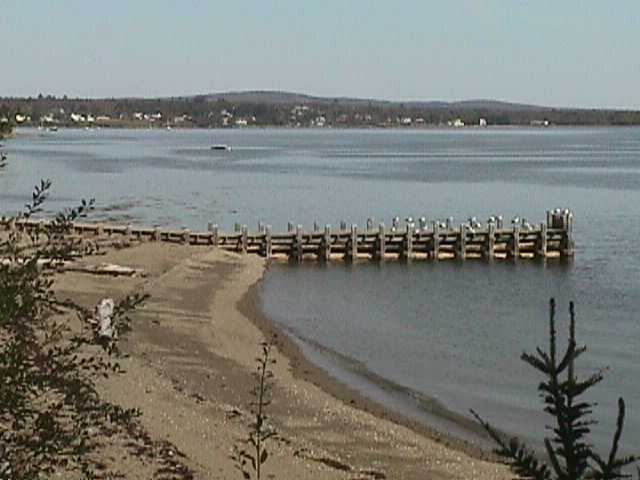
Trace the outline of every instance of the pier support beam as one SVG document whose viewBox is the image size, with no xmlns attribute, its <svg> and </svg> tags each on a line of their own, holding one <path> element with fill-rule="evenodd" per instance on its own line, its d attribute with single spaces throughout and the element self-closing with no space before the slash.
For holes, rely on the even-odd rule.
<svg viewBox="0 0 640 480">
<path fill-rule="evenodd" d="M 378 234 L 375 245 L 374 250 L 374 258 L 379 261 L 384 261 L 386 253 L 386 236 L 385 227 L 384 223 L 380 223 L 378 229 Z"/>
<path fill-rule="evenodd" d="M 266 225 L 264 232 L 264 236 L 263 240 L 262 251 L 263 256 L 269 261 L 272 257 L 272 229 L 271 225 Z"/>
<path fill-rule="evenodd" d="M 466 257 L 466 225 L 461 224 L 459 228 L 459 235 L 456 244 L 456 258 L 463 261 Z"/>
<path fill-rule="evenodd" d="M 431 247 L 431 251 L 430 255 L 433 260 L 439 260 L 440 234 L 440 226 L 438 221 L 433 221 L 432 223 L 433 233 Z"/>
<path fill-rule="evenodd" d="M 573 232 L 573 213 L 568 210 L 564 212 L 563 225 L 564 231 L 561 250 L 561 256 L 566 257 L 573 257 L 575 245 L 574 241 Z"/>
<path fill-rule="evenodd" d="M 240 242 L 240 251 L 243 255 L 247 253 L 248 241 L 248 229 L 246 225 L 242 225 L 241 227 Z"/>
<path fill-rule="evenodd" d="M 413 231 L 412 224 L 410 223 L 406 225 L 405 234 L 401 256 L 405 260 L 410 262 L 413 258 Z"/>
<path fill-rule="evenodd" d="M 331 252 L 331 225 L 325 225 L 324 234 L 321 241 L 319 255 L 319 259 L 325 263 L 330 260 Z"/>
<path fill-rule="evenodd" d="M 296 225 L 296 232 L 293 240 L 293 244 L 291 246 L 292 250 L 291 254 L 291 258 L 294 262 L 298 263 L 302 262 L 303 245 L 302 244 L 302 225 Z"/>
<path fill-rule="evenodd" d="M 351 225 L 351 230 L 349 239 L 347 247 L 345 254 L 346 259 L 354 263 L 357 259 L 358 253 L 358 242 L 357 229 L 357 225 Z"/>
<path fill-rule="evenodd" d="M 488 226 L 487 234 L 483 251 L 483 255 L 485 259 L 490 261 L 494 259 L 495 249 L 495 223 L 489 223 Z"/>
<path fill-rule="evenodd" d="M 539 236 L 536 243 L 537 243 L 536 254 L 539 258 L 546 258 L 547 254 L 547 224 L 543 222 L 540 225 L 540 229 Z"/>
<path fill-rule="evenodd" d="M 510 242 L 508 256 L 513 259 L 520 259 L 520 225 L 518 224 L 513 225 L 512 237 Z"/>
</svg>

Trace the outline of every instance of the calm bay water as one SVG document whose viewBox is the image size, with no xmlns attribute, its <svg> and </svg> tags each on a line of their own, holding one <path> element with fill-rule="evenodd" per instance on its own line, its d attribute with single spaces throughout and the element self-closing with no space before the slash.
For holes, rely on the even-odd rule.
<svg viewBox="0 0 640 480">
<path fill-rule="evenodd" d="M 540 379 L 517 358 L 523 349 L 531 351 L 546 340 L 548 298 L 557 297 L 561 333 L 565 330 L 569 300 L 577 301 L 579 341 L 590 344 L 580 371 L 586 375 L 605 365 L 610 368 L 603 383 L 592 392 L 602 424 L 596 429 L 596 443 L 604 446 L 614 423 L 617 395 L 627 400 L 627 427 L 622 441 L 629 450 L 640 450 L 640 383 L 637 379 L 640 356 L 640 257 L 637 246 L 640 235 L 640 129 L 481 129 L 408 131 L 257 130 L 193 131 L 61 131 L 54 133 L 26 130 L 5 145 L 11 164 L 0 176 L 0 212 L 13 213 L 27 201 L 33 184 L 44 176 L 54 180 L 50 211 L 75 204 L 82 197 L 97 197 L 96 218 L 199 229 L 214 221 L 229 230 L 236 221 L 254 226 L 261 220 L 283 230 L 289 220 L 310 227 L 314 223 L 337 225 L 341 220 L 362 225 L 369 216 L 389 224 L 392 216 L 465 219 L 500 214 L 508 218 L 518 215 L 540 223 L 547 209 L 567 205 L 575 211 L 576 257 L 572 263 L 428 262 L 320 266 L 309 263 L 299 267 L 273 265 L 267 275 L 260 294 L 266 313 L 296 335 L 354 359 L 378 375 L 436 399 L 457 413 L 474 408 L 506 430 L 535 438 L 543 433 L 535 385 Z M 232 145 L 232 152 L 213 152 L 209 147 L 217 142 Z"/>
</svg>

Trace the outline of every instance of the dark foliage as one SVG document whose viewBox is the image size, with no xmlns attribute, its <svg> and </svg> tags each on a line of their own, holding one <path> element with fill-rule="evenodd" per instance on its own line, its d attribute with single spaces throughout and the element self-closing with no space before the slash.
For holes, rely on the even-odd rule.
<svg viewBox="0 0 640 480">
<path fill-rule="evenodd" d="M 97 379 L 120 373 L 118 359 L 121 355 L 115 337 L 104 339 L 89 321 L 92 312 L 70 300 L 57 298 L 53 291 L 55 266 L 80 254 L 80 245 L 69 237 L 72 222 L 90 211 L 93 201 L 83 202 L 79 207 L 60 213 L 49 223 L 45 223 L 27 237 L 16 229 L 0 233 L 0 479 L 18 478 L 29 479 L 47 478 L 56 472 L 74 473 L 74 478 L 110 477 L 115 475 L 103 473 L 104 465 L 96 453 L 100 440 L 118 432 L 126 433 L 136 429 L 132 421 L 140 412 L 123 408 L 100 399 L 96 387 Z M 111 323 L 120 337 L 129 330 L 129 313 L 144 301 L 143 295 L 128 296 L 116 304 Z M 39 212 L 51 184 L 43 180 L 34 190 L 32 199 L 17 220 L 24 220 Z"/>
<path fill-rule="evenodd" d="M 496 452 L 510 461 L 514 472 L 524 479 L 544 480 L 548 479 L 569 480 L 591 479 L 608 480 L 630 478 L 630 474 L 624 473 L 624 469 L 640 459 L 635 456 L 618 456 L 619 444 L 624 424 L 625 404 L 621 397 L 618 401 L 618 417 L 610 451 L 606 458 L 601 457 L 587 440 L 590 428 L 596 421 L 591 418 L 593 404 L 582 400 L 582 395 L 603 379 L 602 371 L 580 380 L 575 373 L 575 362 L 586 350 L 586 346 L 578 346 L 575 339 L 575 314 L 573 301 L 570 305 L 570 323 L 568 345 L 563 355 L 558 355 L 555 322 L 555 300 L 550 300 L 549 352 L 537 347 L 535 355 L 523 353 L 521 359 L 545 375 L 545 381 L 541 382 L 538 389 L 545 406 L 543 410 L 554 419 L 555 425 L 547 427 L 553 432 L 552 438 L 546 438 L 544 442 L 548 459 L 548 464 L 537 459 L 532 451 L 516 438 L 508 440 L 472 410 L 472 413 L 499 447 Z"/>
</svg>

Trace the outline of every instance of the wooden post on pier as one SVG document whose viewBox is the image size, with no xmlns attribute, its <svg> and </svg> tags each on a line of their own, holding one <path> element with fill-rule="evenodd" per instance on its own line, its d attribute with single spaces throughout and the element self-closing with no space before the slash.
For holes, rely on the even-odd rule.
<svg viewBox="0 0 640 480">
<path fill-rule="evenodd" d="M 372 230 L 373 230 L 373 219 L 369 218 L 367 220 L 366 227 L 366 231 L 368 232 Z"/>
<path fill-rule="evenodd" d="M 431 253 L 431 258 L 434 260 L 439 260 L 440 232 L 440 225 L 438 221 L 433 221 L 432 224 L 433 229 L 433 233 Z"/>
<path fill-rule="evenodd" d="M 380 223 L 378 230 L 378 236 L 376 240 L 375 250 L 374 254 L 376 259 L 380 261 L 384 261 L 386 252 L 386 238 L 385 227 L 384 223 Z"/>
<path fill-rule="evenodd" d="M 303 244 L 302 237 L 303 229 L 302 225 L 296 225 L 295 240 L 293 247 L 294 251 L 293 257 L 298 263 L 302 262 L 303 254 Z"/>
<path fill-rule="evenodd" d="M 266 225 L 264 235 L 263 252 L 263 256 L 269 261 L 272 257 L 272 229 L 271 225 Z"/>
<path fill-rule="evenodd" d="M 351 227 L 351 231 L 346 252 L 345 253 L 346 258 L 352 262 L 356 262 L 358 253 L 358 248 L 357 225 L 353 224 Z"/>
<path fill-rule="evenodd" d="M 459 236 L 456 243 L 456 258 L 462 260 L 466 259 L 466 225 L 461 224 L 459 228 Z"/>
<path fill-rule="evenodd" d="M 240 250 L 242 254 L 246 254 L 247 252 L 248 240 L 248 230 L 247 225 L 242 225 L 241 227 L 240 244 Z"/>
<path fill-rule="evenodd" d="M 564 230 L 563 239 L 561 243 L 561 256 L 566 257 L 572 257 L 574 254 L 574 248 L 575 246 L 573 234 L 573 214 L 569 211 L 565 211 L 563 219 L 563 226 Z"/>
<path fill-rule="evenodd" d="M 405 230 L 405 237 L 403 243 L 403 248 L 401 254 L 402 258 L 407 261 L 411 261 L 413 257 L 413 232 L 412 223 L 407 223 Z"/>
<path fill-rule="evenodd" d="M 324 230 L 324 234 L 322 240 L 321 240 L 319 256 L 321 261 L 328 262 L 330 258 L 331 252 L 331 225 L 325 225 Z"/>
<path fill-rule="evenodd" d="M 539 237 L 537 243 L 537 250 L 536 255 L 541 258 L 546 258 L 547 254 L 547 223 L 541 222 L 540 227 Z M 550 220 L 547 218 L 547 222 Z"/>
<path fill-rule="evenodd" d="M 287 232 L 291 233 L 292 232 L 294 231 L 294 226 L 292 222 L 288 222 L 287 227 Z"/>
<path fill-rule="evenodd" d="M 510 244 L 510 248 L 508 256 L 513 259 L 519 259 L 520 255 L 520 225 L 516 223 L 513 225 L 512 238 Z"/>
<path fill-rule="evenodd" d="M 547 210 L 546 213 L 546 224 L 548 228 L 552 228 L 552 212 L 549 210 Z"/>
<path fill-rule="evenodd" d="M 492 222 L 488 224 L 486 240 L 483 253 L 486 260 L 493 260 L 494 256 L 495 248 L 495 224 Z"/>
<path fill-rule="evenodd" d="M 161 233 L 160 229 L 156 226 L 153 231 L 152 237 L 153 241 L 157 242 L 161 241 Z"/>
</svg>

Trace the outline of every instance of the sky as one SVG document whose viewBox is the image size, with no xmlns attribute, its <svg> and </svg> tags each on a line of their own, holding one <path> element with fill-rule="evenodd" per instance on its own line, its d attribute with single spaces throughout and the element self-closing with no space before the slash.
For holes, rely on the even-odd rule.
<svg viewBox="0 0 640 480">
<path fill-rule="evenodd" d="M 254 0 L 236 1 L 198 0 L 0 0 L 0 96 L 66 95 L 73 97 L 172 96 L 243 90 L 284 90 L 323 96 L 342 96 L 396 100 L 439 100 L 492 99 L 561 107 L 640 109 L 640 0 L 439 0 Z"/>
</svg>

